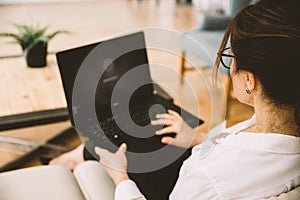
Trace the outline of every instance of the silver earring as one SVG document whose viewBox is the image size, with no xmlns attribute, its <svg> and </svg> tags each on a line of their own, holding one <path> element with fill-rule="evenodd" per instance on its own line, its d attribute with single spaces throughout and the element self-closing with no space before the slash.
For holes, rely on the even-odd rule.
<svg viewBox="0 0 300 200">
<path fill-rule="evenodd" d="M 251 92 L 247 87 L 246 92 L 247 94 L 251 94 Z"/>
</svg>

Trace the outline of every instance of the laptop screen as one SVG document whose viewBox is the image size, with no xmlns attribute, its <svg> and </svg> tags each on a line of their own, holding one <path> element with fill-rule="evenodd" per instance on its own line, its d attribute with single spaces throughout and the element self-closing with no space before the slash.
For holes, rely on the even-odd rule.
<svg viewBox="0 0 300 200">
<path fill-rule="evenodd" d="M 92 65 L 87 66 L 90 68 L 105 68 L 105 69 L 98 83 L 95 96 L 96 108 L 96 112 L 101 107 L 103 112 L 105 108 L 111 108 L 111 104 L 118 104 L 118 98 L 112 103 L 112 93 L 117 85 L 118 97 L 126 96 L 126 94 L 131 87 L 134 87 L 138 79 L 145 82 L 151 83 L 151 79 L 148 64 L 146 49 L 143 32 L 139 32 L 128 35 L 101 42 L 80 47 L 60 52 L 56 55 L 64 88 L 65 94 L 72 123 L 73 123 L 72 110 L 72 95 L 75 79 L 81 65 L 90 52 L 97 47 L 98 48 L 104 48 L 108 51 L 117 51 L 122 46 L 130 45 L 134 44 L 136 50 L 130 51 L 123 54 L 114 59 L 99 57 L 102 60 L 98 60 Z M 153 89 L 153 84 L 147 84 L 142 86 L 133 93 L 134 99 L 148 98 L 148 96 L 152 95 Z M 139 67 L 141 71 L 134 79 L 127 78 L 121 81 L 122 77 L 128 72 L 136 67 Z M 95 84 L 95 80 L 89 80 L 83 84 Z M 109 113 L 110 115 L 110 110 L 104 111 Z M 99 65 L 99 63 L 103 63 L 103 65 Z"/>
</svg>

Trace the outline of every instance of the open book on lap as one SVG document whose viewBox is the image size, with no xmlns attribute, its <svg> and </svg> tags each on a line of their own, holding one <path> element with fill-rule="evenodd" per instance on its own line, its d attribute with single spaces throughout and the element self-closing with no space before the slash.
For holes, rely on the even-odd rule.
<svg viewBox="0 0 300 200">
<path fill-rule="evenodd" d="M 64 200 L 68 199 L 73 200 L 91 200 L 95 199 L 100 200 L 113 200 L 115 187 L 111 179 L 102 168 L 99 162 L 93 161 L 88 161 L 78 165 L 75 169 L 73 174 L 67 169 L 61 166 L 40 166 L 6 172 L 0 174 L 0 199 L 3 200 L 48 200 Z"/>
</svg>

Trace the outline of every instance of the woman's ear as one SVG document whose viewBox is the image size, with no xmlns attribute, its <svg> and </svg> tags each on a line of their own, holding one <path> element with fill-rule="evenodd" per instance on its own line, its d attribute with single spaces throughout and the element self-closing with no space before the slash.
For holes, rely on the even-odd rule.
<svg viewBox="0 0 300 200">
<path fill-rule="evenodd" d="M 246 83 L 247 89 L 250 89 L 248 90 L 253 91 L 255 88 L 256 84 L 256 80 L 254 74 L 250 72 L 247 72 L 246 75 Z"/>
</svg>

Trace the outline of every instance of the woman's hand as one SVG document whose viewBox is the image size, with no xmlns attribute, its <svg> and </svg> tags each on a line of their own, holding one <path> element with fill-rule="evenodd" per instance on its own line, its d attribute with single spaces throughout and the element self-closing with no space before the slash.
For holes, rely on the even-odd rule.
<svg viewBox="0 0 300 200">
<path fill-rule="evenodd" d="M 105 170 L 113 180 L 115 184 L 116 185 L 117 185 L 121 182 L 129 179 L 128 175 L 126 171 L 127 167 L 127 159 L 125 153 L 127 149 L 127 147 L 125 143 L 123 143 L 119 148 L 117 152 L 116 153 L 112 153 L 110 152 L 105 149 L 99 147 L 95 147 L 95 152 L 99 155 L 100 159 L 100 162 Z"/>
<path fill-rule="evenodd" d="M 176 112 L 169 109 L 167 114 L 160 114 L 156 115 L 157 119 L 158 120 L 151 121 L 152 126 L 153 125 L 165 125 L 166 127 L 156 132 L 156 135 L 163 135 L 172 133 L 176 133 L 176 137 L 175 138 L 168 136 L 164 136 L 161 141 L 162 143 L 169 144 L 180 147 L 185 148 L 189 148 L 194 146 L 203 142 L 205 138 L 204 134 L 198 135 L 197 136 L 197 131 L 196 129 L 192 129 L 187 123 L 183 121 L 182 117 Z"/>
</svg>

